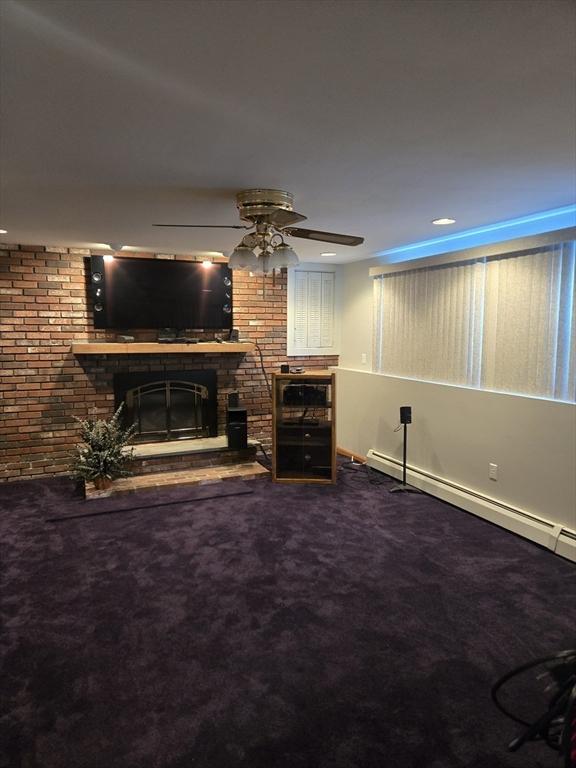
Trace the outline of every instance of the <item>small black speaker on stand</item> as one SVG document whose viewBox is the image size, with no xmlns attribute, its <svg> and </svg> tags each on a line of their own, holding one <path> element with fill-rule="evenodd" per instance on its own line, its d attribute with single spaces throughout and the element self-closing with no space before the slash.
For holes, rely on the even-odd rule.
<svg viewBox="0 0 576 768">
<path fill-rule="evenodd" d="M 400 425 L 403 426 L 403 462 L 402 483 L 393 486 L 390 490 L 390 492 L 399 492 L 422 493 L 420 490 L 412 486 L 406 485 L 406 473 L 407 451 L 407 425 L 412 423 L 412 413 L 411 406 L 400 406 Z"/>
</svg>

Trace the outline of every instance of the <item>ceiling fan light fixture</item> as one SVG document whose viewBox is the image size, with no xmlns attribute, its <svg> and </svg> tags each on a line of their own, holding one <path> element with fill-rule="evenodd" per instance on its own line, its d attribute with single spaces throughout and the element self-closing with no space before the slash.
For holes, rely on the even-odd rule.
<svg viewBox="0 0 576 768">
<path fill-rule="evenodd" d="M 250 271 L 249 272 L 250 276 L 257 276 L 262 275 L 267 273 L 268 269 L 265 258 L 261 258 L 259 257 L 256 264 L 250 267 Z"/>
<path fill-rule="evenodd" d="M 258 259 L 255 253 L 247 245 L 239 244 L 234 250 L 230 256 L 228 263 L 228 267 L 232 270 L 239 270 L 248 269 L 253 270 L 257 265 Z"/>
<path fill-rule="evenodd" d="M 293 267 L 299 264 L 299 258 L 291 246 L 285 243 L 280 243 L 279 245 L 275 246 L 273 252 L 269 258 L 268 265 L 268 269 L 277 269 Z"/>
</svg>

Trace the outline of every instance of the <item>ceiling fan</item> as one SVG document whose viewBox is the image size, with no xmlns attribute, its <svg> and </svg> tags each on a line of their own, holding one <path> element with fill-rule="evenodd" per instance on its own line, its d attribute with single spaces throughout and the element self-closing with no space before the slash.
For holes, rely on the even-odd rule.
<svg viewBox="0 0 576 768">
<path fill-rule="evenodd" d="M 177 224 L 155 224 L 160 227 L 221 228 L 250 230 L 232 252 L 229 261 L 229 268 L 263 272 L 298 264 L 298 257 L 291 247 L 284 241 L 284 235 L 323 242 L 356 247 L 364 242 L 364 238 L 355 236 L 302 228 L 293 226 L 308 217 L 293 211 L 293 194 L 282 190 L 262 189 L 251 189 L 238 192 L 236 196 L 236 203 L 241 220 L 251 223 L 247 225 Z"/>
</svg>

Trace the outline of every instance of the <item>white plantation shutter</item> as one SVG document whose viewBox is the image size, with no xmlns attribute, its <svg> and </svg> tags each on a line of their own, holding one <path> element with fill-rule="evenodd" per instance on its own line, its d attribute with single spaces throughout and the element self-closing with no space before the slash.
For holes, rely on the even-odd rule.
<svg viewBox="0 0 576 768">
<path fill-rule="evenodd" d="M 307 320 L 308 320 L 306 347 L 317 348 L 321 347 L 321 329 L 323 309 L 322 304 L 322 277 L 321 273 L 307 272 L 308 286 Z"/>
<path fill-rule="evenodd" d="M 295 282 L 293 327 L 294 331 L 294 342 L 297 347 L 305 347 L 307 342 L 308 328 L 307 317 L 308 295 L 308 286 L 307 273 L 298 271 L 294 275 Z"/>
<path fill-rule="evenodd" d="M 320 332 L 320 347 L 332 347 L 334 335 L 334 304 L 335 300 L 334 281 L 334 273 L 321 273 L 322 277 L 322 310 Z"/>
<path fill-rule="evenodd" d="M 485 389 L 576 401 L 576 317 L 575 242 L 567 242 L 536 250 L 473 261 L 386 274 L 376 278 L 374 286 L 374 352 L 375 370 L 387 374 Z"/>
<path fill-rule="evenodd" d="M 336 338 L 335 327 L 336 314 L 335 309 L 336 293 L 335 272 L 331 271 L 309 270 L 299 269 L 290 274 L 289 280 L 293 280 L 293 287 L 289 304 L 289 337 L 288 341 L 289 353 L 293 355 L 336 354 L 335 343 Z"/>
</svg>

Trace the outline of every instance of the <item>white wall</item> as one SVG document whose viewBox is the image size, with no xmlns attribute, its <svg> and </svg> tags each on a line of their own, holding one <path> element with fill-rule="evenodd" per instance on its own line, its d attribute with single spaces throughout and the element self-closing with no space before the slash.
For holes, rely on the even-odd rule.
<svg viewBox="0 0 576 768">
<path fill-rule="evenodd" d="M 342 346 L 337 381 L 337 427 L 339 447 L 364 456 L 371 447 L 389 456 L 402 458 L 402 433 L 393 431 L 398 424 L 400 405 L 412 405 L 414 422 L 409 428 L 408 462 L 415 467 L 504 503 L 576 530 L 576 406 L 540 399 L 402 379 L 371 373 L 372 331 L 372 282 L 367 269 L 376 262 L 362 262 L 345 266 L 344 274 Z M 499 477 L 497 482 L 488 479 L 488 462 L 499 464 Z M 367 354 L 367 363 L 362 362 L 362 353 Z"/>
</svg>

